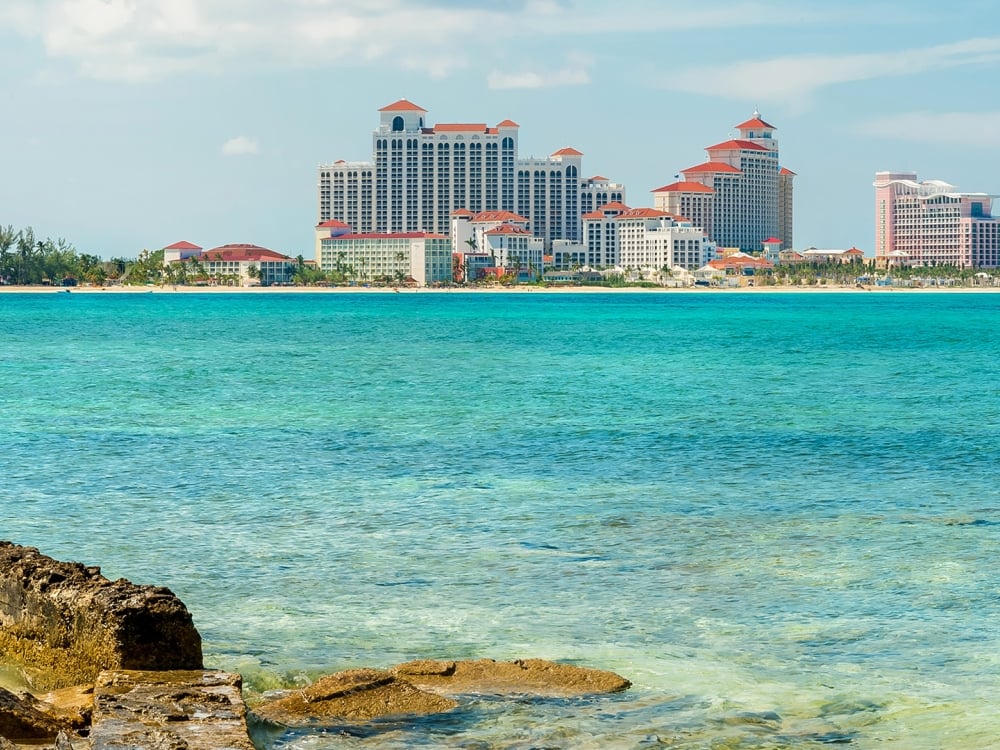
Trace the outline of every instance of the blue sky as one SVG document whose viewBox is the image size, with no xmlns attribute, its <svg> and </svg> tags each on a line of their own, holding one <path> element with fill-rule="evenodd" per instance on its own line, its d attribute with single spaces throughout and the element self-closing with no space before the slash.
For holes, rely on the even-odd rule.
<svg viewBox="0 0 1000 750">
<path fill-rule="evenodd" d="M 317 163 L 369 159 L 379 108 L 405 96 L 428 110 L 429 123 L 518 121 L 521 156 L 546 155 L 568 145 L 584 152 L 584 172 L 626 183 L 630 206 L 652 206 L 651 190 L 674 180 L 676 172 L 705 160 L 704 147 L 724 140 L 757 108 L 777 129 L 783 165 L 796 172 L 795 247 L 859 247 L 873 254 L 873 175 L 878 169 L 913 170 L 923 179 L 943 179 L 966 191 L 1000 193 L 1000 4 L 996 0 L 742 1 L 632 0 L 494 0 L 488 3 L 453 0 L 3 0 L 0 11 L 0 224 L 33 227 L 40 236 L 64 237 L 83 252 L 126 257 L 185 238 L 206 247 L 248 241 L 291 255 L 311 257 Z"/>
</svg>

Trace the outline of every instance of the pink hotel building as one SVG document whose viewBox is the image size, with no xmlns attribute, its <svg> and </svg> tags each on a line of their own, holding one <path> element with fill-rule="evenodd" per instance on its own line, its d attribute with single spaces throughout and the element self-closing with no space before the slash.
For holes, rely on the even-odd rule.
<svg viewBox="0 0 1000 750">
<path fill-rule="evenodd" d="M 960 193 L 950 184 L 937 180 L 918 182 L 916 173 L 876 172 L 875 183 L 875 261 L 884 266 L 900 265 L 917 266 L 952 265 L 964 268 L 1000 266 L 1000 220 L 991 216 L 992 196 L 982 193 Z"/>
</svg>

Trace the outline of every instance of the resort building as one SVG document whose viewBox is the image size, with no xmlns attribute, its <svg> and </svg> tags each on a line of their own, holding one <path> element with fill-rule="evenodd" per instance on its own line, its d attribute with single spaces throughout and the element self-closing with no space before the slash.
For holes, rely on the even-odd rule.
<svg viewBox="0 0 1000 750">
<path fill-rule="evenodd" d="M 453 253 L 457 255 L 486 255 L 492 259 L 491 268 L 512 269 L 517 276 L 523 268 L 526 272 L 533 269 L 540 273 L 543 264 L 544 240 L 536 236 L 527 228 L 528 218 L 506 211 L 488 211 L 475 214 L 465 209 L 453 211 L 450 232 Z"/>
<path fill-rule="evenodd" d="M 707 147 L 707 161 L 680 171 L 684 179 L 653 191 L 657 209 L 688 218 L 696 225 L 703 227 L 710 238 L 720 246 L 739 248 L 743 252 L 758 252 L 764 238 L 779 237 L 785 249 L 792 246 L 792 194 L 794 173 L 780 166 L 778 144 L 773 135 L 775 127 L 762 119 L 756 110 L 750 119 L 736 126 L 738 137 Z"/>
<path fill-rule="evenodd" d="M 566 147 L 548 157 L 521 159 L 518 155 L 519 124 L 507 119 L 492 127 L 484 123 L 450 123 L 429 125 L 424 109 L 404 99 L 379 109 L 380 120 L 372 138 L 373 156 L 371 163 L 339 161 L 318 167 L 318 222 L 336 220 L 350 225 L 362 233 L 398 233 L 421 232 L 448 234 L 453 211 L 464 208 L 474 213 L 489 211 L 515 211 L 527 218 L 529 230 L 549 243 L 554 239 L 580 239 L 580 215 L 604 194 L 624 197 L 624 188 L 603 178 L 581 179 L 583 153 Z"/>
<path fill-rule="evenodd" d="M 918 182 L 915 172 L 876 172 L 875 183 L 875 262 L 881 267 L 896 265 L 922 266 L 953 265 L 961 268 L 982 267 L 998 267 L 1000 260 L 1000 222 L 991 215 L 992 196 L 984 193 L 961 193 L 948 183 L 937 180 Z"/>
<path fill-rule="evenodd" d="M 615 217 L 618 253 L 617 265 L 629 269 L 635 269 L 642 272 L 668 270 L 678 267 L 692 271 L 704 266 L 715 255 L 715 246 L 705 235 L 700 227 L 696 227 L 689 221 L 652 208 L 629 209 Z"/>
<path fill-rule="evenodd" d="M 444 235 L 420 232 L 394 233 L 355 233 L 345 230 L 342 222 L 325 222 L 317 226 L 318 243 L 317 266 L 322 272 L 337 271 L 361 283 L 390 283 L 428 286 L 452 281 L 452 265 L 451 240 Z"/>
<path fill-rule="evenodd" d="M 201 281 L 211 285 L 230 285 L 245 286 L 281 284 L 290 282 L 298 264 L 295 259 L 256 245 L 239 243 L 220 246 L 206 251 L 191 243 L 182 241 L 164 248 L 164 265 L 176 273 L 182 268 L 186 276 L 197 283 Z"/>
<path fill-rule="evenodd" d="M 556 265 L 561 268 L 584 265 L 594 268 L 614 267 L 618 265 L 619 253 L 617 234 L 618 225 L 616 218 L 631 210 L 627 205 L 617 200 L 603 205 L 596 210 L 583 215 L 583 255 L 578 255 L 578 250 L 565 247 L 561 249 L 561 256 L 566 259 Z"/>
</svg>

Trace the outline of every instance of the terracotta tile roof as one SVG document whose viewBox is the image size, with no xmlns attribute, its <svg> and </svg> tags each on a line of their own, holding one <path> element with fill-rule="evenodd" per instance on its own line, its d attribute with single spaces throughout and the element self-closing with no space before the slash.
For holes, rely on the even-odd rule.
<svg viewBox="0 0 1000 750">
<path fill-rule="evenodd" d="M 697 173 L 725 173 L 742 174 L 741 170 L 728 164 L 720 162 L 713 162 L 709 161 L 681 171 L 682 174 Z"/>
<path fill-rule="evenodd" d="M 778 129 L 776 127 L 764 121 L 759 117 L 754 117 L 734 127 L 741 130 L 748 129 L 759 129 L 764 128 L 774 130 Z"/>
<path fill-rule="evenodd" d="M 218 262 L 222 261 L 231 262 L 259 261 L 266 260 L 272 261 L 283 260 L 291 260 L 291 258 L 266 248 L 250 244 L 238 243 L 220 246 L 204 252 L 201 255 L 200 260 L 204 262 Z"/>
<path fill-rule="evenodd" d="M 474 212 L 466 208 L 460 208 L 451 212 L 450 216 L 475 216 Z"/>
<path fill-rule="evenodd" d="M 583 156 L 583 153 L 571 147 L 567 147 L 557 151 L 552 154 L 552 156 Z"/>
<path fill-rule="evenodd" d="M 745 150 L 768 151 L 769 149 L 752 141 L 740 139 L 733 139 L 705 148 L 709 152 L 720 150 Z"/>
<path fill-rule="evenodd" d="M 480 212 L 474 215 L 471 221 L 476 222 L 528 222 L 529 220 L 524 217 L 509 211 L 502 210 L 500 211 L 488 211 Z"/>
<path fill-rule="evenodd" d="M 384 107 L 379 110 L 381 112 L 406 111 L 417 111 L 426 113 L 427 111 L 404 98 Z"/>
<path fill-rule="evenodd" d="M 588 181 L 597 182 L 605 182 L 609 179 L 605 177 L 600 175 L 597 175 L 586 179 L 590 180 Z"/>
<path fill-rule="evenodd" d="M 774 237 L 769 238 L 762 241 L 762 244 L 772 244 L 777 243 L 781 244 L 782 240 Z"/>
<path fill-rule="evenodd" d="M 486 123 L 447 123 L 445 124 L 437 124 L 432 128 L 428 129 L 432 132 L 486 132 L 488 129 Z"/>
<path fill-rule="evenodd" d="M 513 224 L 504 224 L 488 231 L 484 234 L 491 235 L 505 235 L 512 234 L 532 236 L 532 233 L 528 230 L 522 227 L 517 226 Z"/>
<path fill-rule="evenodd" d="M 782 166 L 779 172 L 780 175 L 791 176 L 796 176 L 796 173 Z"/>
<path fill-rule="evenodd" d="M 506 118 L 503 122 L 498 123 L 497 128 L 503 127 L 506 128 L 519 128 L 519 124 L 514 121 Z"/>
<path fill-rule="evenodd" d="M 598 207 L 597 211 L 604 212 L 623 212 L 631 210 L 627 205 L 617 201 L 613 201 Z"/>
<path fill-rule="evenodd" d="M 189 242 L 185 241 L 180 241 L 167 246 L 162 249 L 179 250 L 201 250 L 201 247 Z"/>
<path fill-rule="evenodd" d="M 603 220 L 608 218 L 607 215 L 602 212 L 598 211 L 594 211 L 582 215 L 582 220 Z"/>
<path fill-rule="evenodd" d="M 616 217 L 616 219 L 653 218 L 672 217 L 668 213 L 652 208 L 637 208 L 628 210 Z"/>
<path fill-rule="evenodd" d="M 700 183 L 689 181 L 680 181 L 656 189 L 650 192 L 656 193 L 667 192 L 680 192 L 703 193 L 715 193 L 714 189 Z"/>
<path fill-rule="evenodd" d="M 351 225 L 337 220 L 330 220 L 317 224 L 317 228 L 350 228 Z"/>
</svg>

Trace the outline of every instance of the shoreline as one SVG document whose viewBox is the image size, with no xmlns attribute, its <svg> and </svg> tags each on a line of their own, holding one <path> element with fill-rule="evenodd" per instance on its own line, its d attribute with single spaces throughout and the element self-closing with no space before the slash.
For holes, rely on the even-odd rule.
<svg viewBox="0 0 1000 750">
<path fill-rule="evenodd" d="M 0 285 L 0 294 L 151 294 L 416 294 L 563 294 L 572 293 L 595 294 L 740 294 L 807 293 L 811 294 L 850 293 L 1000 293 L 1000 286 L 982 287 L 908 287 L 804 286 L 782 285 L 753 287 L 624 287 L 570 286 L 535 287 L 531 286 L 475 288 L 463 287 L 436 288 L 348 287 L 306 287 L 300 286 L 260 287 L 126 286 L 100 287 L 83 286 L 72 287 Z"/>
</svg>

